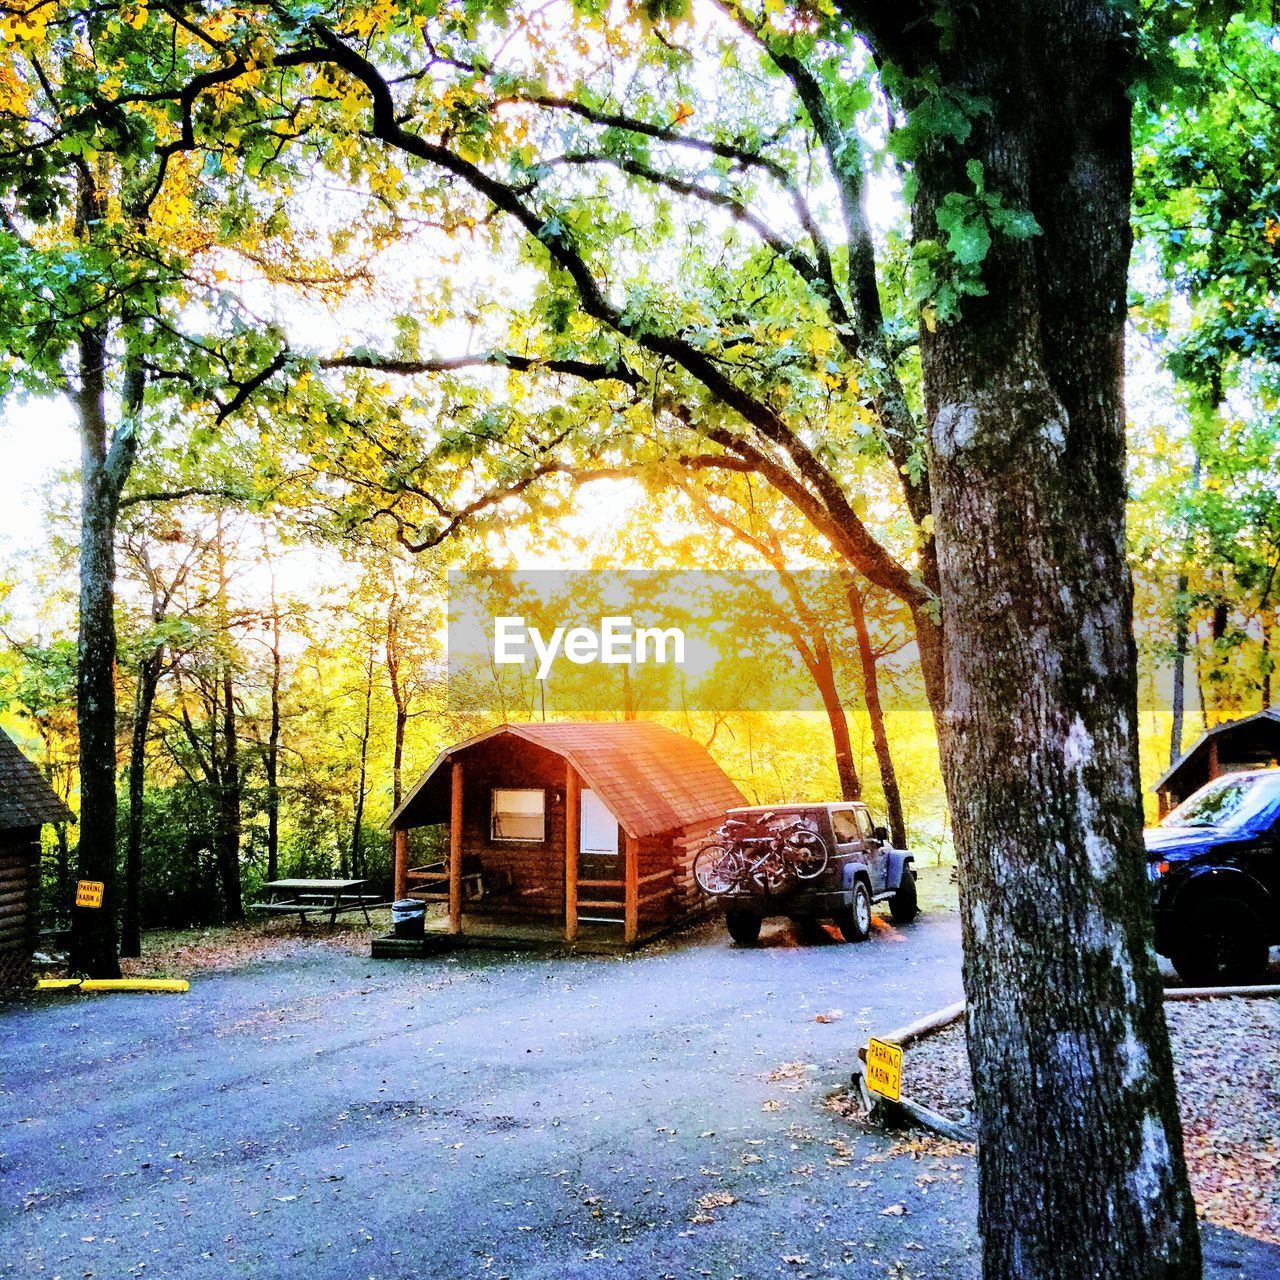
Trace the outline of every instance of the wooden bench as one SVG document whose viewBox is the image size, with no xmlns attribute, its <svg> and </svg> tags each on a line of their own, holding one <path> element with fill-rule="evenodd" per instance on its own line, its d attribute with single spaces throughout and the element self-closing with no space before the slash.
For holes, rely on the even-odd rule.
<svg viewBox="0 0 1280 1280">
<path fill-rule="evenodd" d="M 429 864 L 409 868 L 406 874 L 409 896 L 424 901 L 449 901 L 449 876 L 447 859 Z M 485 872 L 479 858 L 473 854 L 463 857 L 461 880 L 463 899 L 477 900 L 511 889 L 510 876 Z"/>
</svg>

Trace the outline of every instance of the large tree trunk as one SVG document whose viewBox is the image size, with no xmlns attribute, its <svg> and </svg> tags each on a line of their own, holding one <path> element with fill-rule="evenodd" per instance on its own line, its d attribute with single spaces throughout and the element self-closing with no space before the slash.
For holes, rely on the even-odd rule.
<svg viewBox="0 0 1280 1280">
<path fill-rule="evenodd" d="M 94 977 L 119 976 L 115 931 L 116 905 L 116 717 L 114 675 L 116 644 L 114 621 L 114 562 L 115 508 L 105 470 L 101 436 L 94 423 L 82 424 L 82 494 L 80 551 L 80 599 L 77 650 L 77 716 L 79 736 L 80 806 L 78 827 L 77 878 L 101 882 L 104 888 L 101 908 L 74 908 L 72 915 L 71 966 Z"/>
<path fill-rule="evenodd" d="M 143 379 L 137 367 L 127 371 L 121 426 L 112 437 L 106 417 L 106 333 L 94 325 L 84 329 L 78 347 L 79 382 L 76 405 L 81 443 L 81 499 L 79 623 L 77 637 L 77 719 L 79 738 L 80 807 L 78 830 L 77 872 L 79 879 L 103 883 L 102 907 L 72 909 L 71 968 L 97 978 L 119 976 L 116 930 L 117 902 L 116 849 L 117 815 L 115 661 L 116 657 L 114 544 L 120 494 L 136 453 L 136 416 L 141 410 Z"/>
<path fill-rule="evenodd" d="M 986 296 L 964 299 L 961 317 L 922 334 L 933 506 L 946 643 L 947 721 L 942 758 L 961 871 L 968 1027 L 979 1133 L 979 1220 L 988 1280 L 1171 1279 L 1200 1275 L 1199 1239 L 1186 1173 L 1143 867 L 1136 731 L 1136 669 L 1125 539 L 1123 364 L 1131 162 L 1126 87 L 1133 40 L 1122 5 L 1022 0 L 970 8 L 932 51 L 901 43 L 909 72 L 932 59 L 943 86 L 990 104 L 975 114 L 967 141 L 935 135 L 917 165 L 916 236 L 937 237 L 936 211 L 950 193 L 972 192 L 975 158 L 986 188 L 1037 217 L 1043 233 L 1027 240 L 996 233 L 982 269 Z"/>
<path fill-rule="evenodd" d="M 125 857 L 125 877 L 121 930 L 120 955 L 128 957 L 141 956 L 140 892 L 141 888 L 146 749 L 151 715 L 163 661 L 162 650 L 147 654 L 139 664 L 131 739 L 128 778 L 128 820 Z"/>
<path fill-rule="evenodd" d="M 901 795 L 887 733 L 880 695 L 877 659 L 867 627 L 864 600 L 855 582 L 846 575 L 846 590 L 858 648 L 864 699 L 867 708 L 892 842 L 897 849 L 907 848 L 905 824 Z"/>
</svg>

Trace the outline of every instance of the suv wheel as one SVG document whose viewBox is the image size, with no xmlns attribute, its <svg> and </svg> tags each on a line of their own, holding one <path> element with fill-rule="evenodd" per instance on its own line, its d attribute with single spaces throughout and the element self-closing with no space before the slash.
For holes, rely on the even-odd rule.
<svg viewBox="0 0 1280 1280">
<path fill-rule="evenodd" d="M 728 911 L 725 916 L 725 923 L 728 931 L 734 942 L 741 946 L 751 946 L 758 942 L 762 921 L 761 917 L 752 913 L 740 911 Z"/>
<path fill-rule="evenodd" d="M 860 879 L 854 882 L 851 906 L 840 908 L 833 916 L 834 921 L 846 943 L 864 942 L 869 937 L 871 930 L 871 900 L 870 893 L 865 881 Z"/>
<path fill-rule="evenodd" d="M 898 888 L 889 901 L 890 920 L 896 925 L 909 924 L 917 917 L 919 908 L 916 878 L 913 869 L 909 866 L 904 866 Z"/>
<path fill-rule="evenodd" d="M 1268 949 L 1263 922 L 1250 905 L 1234 896 L 1216 896 L 1206 900 L 1190 911 L 1173 957 L 1174 968 L 1184 981 L 1193 985 L 1250 984 L 1263 978 L 1267 969 Z"/>
</svg>

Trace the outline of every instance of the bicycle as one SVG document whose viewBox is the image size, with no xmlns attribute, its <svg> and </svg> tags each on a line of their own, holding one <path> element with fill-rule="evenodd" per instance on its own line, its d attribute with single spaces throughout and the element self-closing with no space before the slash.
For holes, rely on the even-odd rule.
<svg viewBox="0 0 1280 1280">
<path fill-rule="evenodd" d="M 792 879 L 810 881 L 820 876 L 829 864 L 829 850 L 820 836 L 799 820 L 779 830 L 769 826 L 775 814 L 767 812 L 755 823 L 733 818 L 724 823 L 695 857 L 693 872 L 698 886 L 711 896 L 723 896 L 742 891 L 753 885 L 766 893 L 777 893 Z M 763 846 L 762 852 L 751 846 Z"/>
</svg>

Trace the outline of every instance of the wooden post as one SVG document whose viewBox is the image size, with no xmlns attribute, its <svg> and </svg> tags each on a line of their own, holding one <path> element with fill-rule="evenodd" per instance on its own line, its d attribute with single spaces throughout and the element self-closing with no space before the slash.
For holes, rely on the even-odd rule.
<svg viewBox="0 0 1280 1280">
<path fill-rule="evenodd" d="M 638 840 L 628 833 L 625 838 L 625 886 L 624 909 L 624 941 L 628 946 L 635 942 L 638 932 L 638 900 L 639 896 L 638 849 Z"/>
<path fill-rule="evenodd" d="M 452 765 L 451 782 L 450 844 L 449 859 L 449 933 L 458 935 L 462 930 L 463 791 L 463 767 L 461 762 L 455 760 Z"/>
<path fill-rule="evenodd" d="M 566 773 L 564 822 L 565 826 L 565 942 L 575 942 L 578 931 L 578 896 L 580 825 L 580 785 L 578 775 L 571 764 L 566 764 Z"/>
<path fill-rule="evenodd" d="M 1208 775 L 1210 780 L 1214 780 L 1221 775 L 1221 771 L 1219 755 L 1219 745 L 1216 737 L 1210 739 L 1208 746 Z"/>
<path fill-rule="evenodd" d="M 396 827 L 393 833 L 394 855 L 394 898 L 398 900 L 406 897 L 408 889 L 408 837 L 406 828 Z"/>
</svg>

